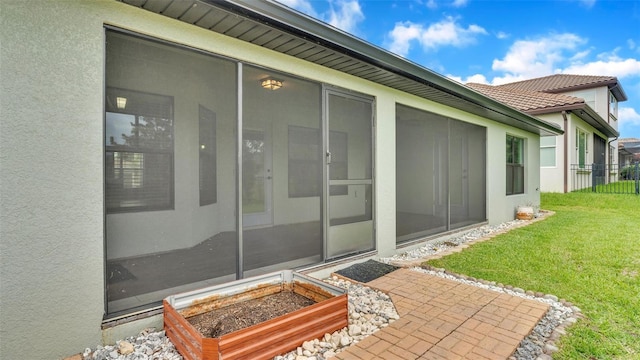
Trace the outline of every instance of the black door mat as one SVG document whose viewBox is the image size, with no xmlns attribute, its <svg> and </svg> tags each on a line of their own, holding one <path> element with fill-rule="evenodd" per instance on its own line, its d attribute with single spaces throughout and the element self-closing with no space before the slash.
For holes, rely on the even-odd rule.
<svg viewBox="0 0 640 360">
<path fill-rule="evenodd" d="M 341 270 L 334 272 L 337 274 L 362 283 L 366 283 L 378 278 L 398 269 L 399 267 L 372 260 L 368 260 L 368 261 L 356 264 Z"/>
</svg>

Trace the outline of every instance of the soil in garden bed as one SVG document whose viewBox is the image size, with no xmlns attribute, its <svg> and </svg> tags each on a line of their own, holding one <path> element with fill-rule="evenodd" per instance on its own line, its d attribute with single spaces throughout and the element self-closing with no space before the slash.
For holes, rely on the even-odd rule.
<svg viewBox="0 0 640 360">
<path fill-rule="evenodd" d="M 314 304 L 314 301 L 292 291 L 283 291 L 278 293 L 269 295 L 259 298 L 236 303 L 222 308 L 188 318 L 187 321 L 193 325 L 204 337 L 214 338 L 287 314 Z"/>
</svg>

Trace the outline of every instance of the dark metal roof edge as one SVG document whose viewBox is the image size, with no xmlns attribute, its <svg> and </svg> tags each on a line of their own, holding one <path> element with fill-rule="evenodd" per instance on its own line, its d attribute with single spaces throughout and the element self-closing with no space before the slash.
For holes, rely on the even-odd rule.
<svg viewBox="0 0 640 360">
<path fill-rule="evenodd" d="M 388 71 L 435 88 L 441 91 L 525 124 L 523 128 L 534 126 L 542 133 L 558 135 L 564 132 L 554 124 L 548 123 L 501 103 L 415 63 L 365 41 L 304 14 L 295 11 L 281 4 L 271 0 L 254 0 L 250 1 L 234 0 L 202 0 L 202 1 L 274 27 L 291 34 L 345 54 L 374 65 Z"/>
<path fill-rule="evenodd" d="M 616 84 L 612 87 L 609 87 L 610 91 L 616 95 L 616 98 L 618 102 L 628 101 L 628 98 L 620 82 L 616 80 Z"/>
<path fill-rule="evenodd" d="M 527 111 L 528 114 L 535 115 L 539 115 L 564 111 L 569 111 L 575 114 L 586 122 L 593 126 L 596 129 L 609 137 L 615 137 L 619 136 L 619 132 L 617 131 L 601 117 L 598 113 L 585 103 L 579 103 L 577 104 L 566 105 L 540 109 L 536 109 L 531 111 Z"/>
<path fill-rule="evenodd" d="M 585 121 L 591 125 L 596 129 L 600 131 L 608 137 L 611 138 L 620 136 L 618 131 L 617 131 L 609 124 L 597 113 L 593 109 L 587 105 L 584 106 L 576 109 L 575 108 L 572 112 Z M 574 110 L 580 110 L 579 112 Z"/>
<path fill-rule="evenodd" d="M 534 115 L 542 115 L 556 112 L 576 110 L 577 109 L 581 109 L 586 105 L 583 103 L 575 103 L 577 104 L 562 105 L 542 108 L 538 108 L 530 110 L 524 110 L 527 114 Z"/>
</svg>

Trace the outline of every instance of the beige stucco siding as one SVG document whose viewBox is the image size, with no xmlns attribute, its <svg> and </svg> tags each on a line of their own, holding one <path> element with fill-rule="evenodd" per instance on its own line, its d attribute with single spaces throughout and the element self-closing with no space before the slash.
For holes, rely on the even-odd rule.
<svg viewBox="0 0 640 360">
<path fill-rule="evenodd" d="M 32 2 L 2 0 L 1 4 L 0 91 L 0 167 L 0 332 L 1 336 L 0 359 L 55 359 L 77 352 L 99 340 L 103 308 L 103 138 L 103 90 L 104 36 L 101 14 L 113 7 L 97 8 L 107 4 L 44 1 Z"/>
<path fill-rule="evenodd" d="M 539 168 L 541 177 L 540 182 L 540 188 L 541 192 L 564 192 L 564 173 L 565 169 L 564 162 L 564 151 L 565 135 L 554 136 L 556 141 L 555 154 L 556 166 L 547 166 Z M 561 113 L 556 113 L 536 116 L 545 121 L 557 124 L 559 126 L 564 129 L 564 120 Z"/>
<path fill-rule="evenodd" d="M 380 257 L 396 252 L 395 240 L 395 104 L 399 103 L 487 127 L 487 218 L 494 224 L 513 219 L 516 205 L 539 202 L 539 141 L 536 135 L 493 122 L 467 113 L 233 39 L 193 26 L 114 1 L 42 1 L 2 0 L 0 12 L 2 26 L 0 56 L 0 122 L 0 222 L 0 331 L 2 338 L 0 359 L 23 358 L 26 350 L 34 358 L 62 358 L 101 342 L 101 326 L 104 310 L 104 118 L 105 24 L 247 62 L 366 94 L 375 99 L 375 182 L 376 246 Z M 525 138 L 526 149 L 525 194 L 505 197 L 505 138 L 507 134 Z M 126 331 L 138 331 L 131 324 Z"/>
<path fill-rule="evenodd" d="M 567 113 L 567 128 L 564 129 L 565 124 L 561 113 L 558 113 L 539 115 L 538 118 L 548 122 L 554 123 L 561 127 L 566 133 L 563 135 L 556 136 L 556 166 L 541 167 L 540 172 L 541 176 L 540 183 L 540 188 L 542 192 L 564 192 L 564 183 L 566 174 L 567 187 L 567 191 L 573 191 L 573 178 L 576 176 L 586 177 L 591 176 L 586 173 L 580 174 L 576 174 L 571 170 L 571 166 L 578 163 L 578 157 L 576 139 L 577 128 L 587 133 L 587 138 L 588 149 L 585 162 L 587 164 L 592 164 L 594 159 L 593 152 L 593 148 L 594 136 L 598 136 L 608 141 L 607 137 L 599 131 L 576 115 L 572 113 Z M 565 167 L 565 140 L 567 143 L 567 162 Z M 609 163 L 608 150 L 607 150 L 606 162 Z M 614 163 L 617 163 L 617 154 L 614 158 Z M 588 183 L 589 179 L 582 179 L 586 181 L 581 183 Z"/>
</svg>

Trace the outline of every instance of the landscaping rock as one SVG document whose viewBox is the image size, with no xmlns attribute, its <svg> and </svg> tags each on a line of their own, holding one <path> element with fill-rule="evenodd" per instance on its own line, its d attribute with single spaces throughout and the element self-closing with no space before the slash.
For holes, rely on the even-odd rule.
<svg viewBox="0 0 640 360">
<path fill-rule="evenodd" d="M 121 341 L 118 345 L 118 352 L 123 355 L 127 355 L 130 354 L 134 352 L 134 347 L 130 342 L 126 341 Z"/>
</svg>

